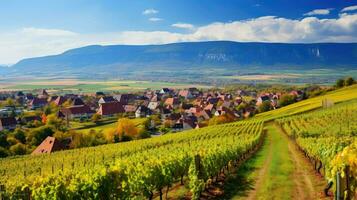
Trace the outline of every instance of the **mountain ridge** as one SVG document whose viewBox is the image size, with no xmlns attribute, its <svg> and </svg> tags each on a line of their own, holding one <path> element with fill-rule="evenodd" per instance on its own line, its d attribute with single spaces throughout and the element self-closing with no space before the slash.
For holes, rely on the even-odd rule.
<svg viewBox="0 0 357 200">
<path fill-rule="evenodd" d="M 41 57 L 23 59 L 11 67 L 16 70 L 32 71 L 61 70 L 95 69 L 121 70 L 127 71 L 143 69 L 149 70 L 156 67 L 171 69 L 184 68 L 210 67 L 238 69 L 242 67 L 252 66 L 264 68 L 267 67 L 295 67 L 304 69 L 319 68 L 345 68 L 356 69 L 357 65 L 357 43 L 272 43 L 250 42 L 215 41 L 208 41 L 204 42 L 190 42 L 174 43 L 158 45 L 92 45 L 68 50 L 60 54 Z"/>
</svg>

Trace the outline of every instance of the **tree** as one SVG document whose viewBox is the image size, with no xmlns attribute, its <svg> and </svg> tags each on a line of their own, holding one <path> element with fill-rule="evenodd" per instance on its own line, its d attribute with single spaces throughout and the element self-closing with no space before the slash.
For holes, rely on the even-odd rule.
<svg viewBox="0 0 357 200">
<path fill-rule="evenodd" d="M 151 118 L 151 122 L 155 125 L 153 126 L 157 126 L 161 125 L 161 120 L 160 115 L 153 115 L 149 118 Z"/>
<path fill-rule="evenodd" d="M 22 143 L 25 144 L 26 142 L 26 137 L 25 133 L 22 129 L 18 128 L 16 128 L 13 134 L 15 139 L 16 139 Z"/>
<path fill-rule="evenodd" d="M 355 80 L 351 77 L 347 77 L 344 82 L 344 86 L 349 86 L 354 84 L 355 82 Z"/>
<path fill-rule="evenodd" d="M 71 147 L 74 148 L 85 147 L 96 146 L 98 145 L 107 143 L 102 132 L 98 132 L 92 129 L 88 132 L 72 132 L 72 140 Z"/>
<path fill-rule="evenodd" d="M 0 146 L 0 158 L 3 158 L 8 156 L 9 154 L 8 150 L 3 147 Z"/>
<path fill-rule="evenodd" d="M 64 123 L 62 119 L 58 118 L 56 114 L 51 114 L 46 117 L 46 125 L 53 127 L 54 127 L 55 130 L 64 130 L 65 128 Z"/>
<path fill-rule="evenodd" d="M 66 107 L 64 108 L 69 107 L 72 105 L 72 101 L 73 100 L 69 99 L 63 103 L 62 106 L 62 107 Z"/>
<path fill-rule="evenodd" d="M 26 154 L 26 146 L 24 144 L 18 143 L 16 144 L 11 146 L 10 148 L 10 152 L 14 155 L 22 155 Z"/>
<path fill-rule="evenodd" d="M 59 111 L 59 107 L 53 102 L 51 102 L 51 103 L 46 106 L 45 106 L 43 110 L 45 115 L 49 115 L 55 113 L 57 113 Z"/>
<path fill-rule="evenodd" d="M 15 106 L 15 101 L 13 99 L 9 98 L 7 98 L 5 104 L 7 106 Z"/>
<path fill-rule="evenodd" d="M 100 120 L 101 119 L 101 115 L 100 115 L 97 113 L 95 114 L 91 117 L 91 120 L 92 122 L 97 124 Z"/>
<path fill-rule="evenodd" d="M 280 99 L 278 101 L 278 105 L 282 107 L 293 103 L 296 101 L 296 97 L 293 95 L 287 94 L 283 94 L 285 95 L 282 95 Z"/>
<path fill-rule="evenodd" d="M 241 111 L 247 108 L 248 106 L 248 104 L 247 104 L 243 102 L 241 103 L 237 106 L 236 105 L 236 110 L 239 111 Z"/>
<path fill-rule="evenodd" d="M 233 115 L 226 113 L 228 114 L 224 114 L 219 116 L 215 116 L 210 119 L 208 123 L 209 126 L 214 125 L 222 124 L 232 122 L 235 120 L 235 116 L 231 116 Z"/>
<path fill-rule="evenodd" d="M 36 146 L 40 144 L 43 140 L 49 136 L 51 136 L 55 133 L 54 132 L 53 128 L 52 128 L 48 126 L 42 126 L 31 130 L 29 133 L 27 138 L 26 139 L 26 140 L 31 142 L 31 144 Z"/>
<path fill-rule="evenodd" d="M 9 146 L 9 144 L 7 140 L 7 134 L 3 133 L 5 132 L 0 132 L 0 147 L 4 147 L 5 148 Z"/>
<path fill-rule="evenodd" d="M 117 133 L 121 141 L 124 137 L 124 136 L 128 136 L 132 138 L 135 137 L 137 137 L 138 133 L 138 130 L 135 125 L 130 119 L 126 118 L 121 118 L 123 119 L 119 119 L 118 122 Z"/>
<path fill-rule="evenodd" d="M 270 101 L 264 101 L 260 106 L 259 104 L 258 111 L 260 112 L 264 112 L 268 111 L 272 109 L 272 106 Z"/>
<path fill-rule="evenodd" d="M 340 79 L 336 80 L 335 86 L 338 88 L 340 88 L 344 86 L 344 80 L 343 79 Z"/>
<path fill-rule="evenodd" d="M 108 143 L 119 142 L 119 139 L 116 133 L 117 132 L 116 128 L 107 128 L 109 129 L 105 129 L 104 132 L 104 134 L 103 132 L 105 138 Z"/>
</svg>

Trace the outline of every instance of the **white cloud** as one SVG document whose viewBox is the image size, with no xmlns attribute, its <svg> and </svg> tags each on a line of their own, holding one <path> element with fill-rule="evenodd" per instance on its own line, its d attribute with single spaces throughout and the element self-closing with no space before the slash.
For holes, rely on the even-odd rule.
<svg viewBox="0 0 357 200">
<path fill-rule="evenodd" d="M 330 8 L 328 9 L 316 9 L 304 14 L 304 16 L 308 16 L 321 15 L 328 15 L 332 9 Z"/>
<path fill-rule="evenodd" d="M 219 22 L 197 27 L 188 33 L 182 33 L 163 31 L 129 31 L 106 33 L 88 34 L 76 33 L 68 30 L 46 29 L 29 28 L 3 32 L 0 32 L 0 63 L 13 63 L 23 58 L 57 54 L 69 49 L 94 44 L 106 45 L 113 44 L 158 44 L 189 41 L 226 40 L 245 42 L 271 42 L 294 43 L 329 42 L 357 42 L 357 14 L 351 14 L 343 13 L 334 19 L 319 19 L 315 17 L 307 17 L 298 20 L 271 16 L 267 16 L 251 19 L 223 23 Z"/>
<path fill-rule="evenodd" d="M 341 11 L 342 12 L 354 11 L 357 10 L 357 5 L 353 6 L 351 6 L 343 8 Z"/>
<path fill-rule="evenodd" d="M 151 15 L 156 14 L 160 11 L 150 8 L 152 9 L 147 9 L 142 12 L 143 15 Z"/>
<path fill-rule="evenodd" d="M 151 17 L 153 18 L 149 18 L 148 20 L 154 22 L 162 21 L 164 19 L 156 17 Z"/>
<path fill-rule="evenodd" d="M 58 29 L 45 29 L 30 27 L 25 27 L 27 28 L 23 28 L 22 31 L 23 33 L 36 36 L 52 36 L 56 37 L 61 36 L 73 36 L 77 34 L 75 33 L 70 31 Z"/>
<path fill-rule="evenodd" d="M 194 29 L 194 25 L 186 23 L 177 23 L 170 25 L 173 27 L 185 29 L 190 29 L 190 30 Z"/>
</svg>

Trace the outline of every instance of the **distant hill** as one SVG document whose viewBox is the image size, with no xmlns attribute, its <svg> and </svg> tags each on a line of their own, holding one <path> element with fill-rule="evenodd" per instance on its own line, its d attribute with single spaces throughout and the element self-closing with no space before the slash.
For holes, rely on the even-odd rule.
<svg viewBox="0 0 357 200">
<path fill-rule="evenodd" d="M 88 46 L 70 50 L 58 55 L 26 59 L 22 60 L 15 65 L 16 68 L 40 67 L 41 69 L 54 66 L 59 67 L 80 67 L 130 64 L 151 65 L 149 64 L 164 65 L 168 64 L 177 65 L 188 65 L 197 66 L 206 64 L 211 65 L 229 65 L 233 66 L 258 65 L 293 65 L 304 66 L 308 65 L 317 66 L 348 66 L 357 65 L 357 43 L 332 43 L 310 44 L 291 44 L 269 43 L 243 43 L 223 41 L 217 41 L 213 42 L 204 42 L 178 43 L 162 45 L 142 45 L 138 46 L 130 45 L 94 46 Z"/>
<path fill-rule="evenodd" d="M 265 73 L 269 70 L 307 70 L 319 68 L 332 69 L 336 72 L 342 72 L 346 69 L 357 69 L 357 43 L 331 43 L 309 44 L 262 43 L 244 43 L 224 41 L 213 41 L 211 42 L 190 42 L 159 45 L 132 45 L 90 46 L 69 50 L 61 54 L 57 55 L 25 59 L 19 62 L 5 72 L 0 73 L 14 76 L 25 75 L 47 77 L 72 77 L 88 79 L 103 79 L 116 78 L 150 80 L 179 81 L 179 82 L 202 81 L 211 82 L 207 77 L 229 76 L 233 74 L 256 74 Z M 325 77 L 326 80 L 317 82 L 329 82 L 337 77 Z"/>
</svg>

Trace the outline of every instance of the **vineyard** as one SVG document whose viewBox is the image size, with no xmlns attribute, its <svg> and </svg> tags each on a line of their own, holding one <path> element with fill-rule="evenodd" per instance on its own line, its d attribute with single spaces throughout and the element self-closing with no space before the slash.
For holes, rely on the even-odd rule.
<svg viewBox="0 0 357 200">
<path fill-rule="evenodd" d="M 263 136 L 263 122 L 251 120 L 193 130 L 175 134 L 169 134 L 161 137 L 118 144 L 105 145 L 91 148 L 85 148 L 59 152 L 48 155 L 8 158 L 0 160 L 0 181 L 2 197 L 16 199 L 32 198 L 37 199 L 139 199 L 147 198 L 152 199 L 155 193 L 162 197 L 165 187 L 167 191 L 174 183 L 180 183 L 184 179 L 188 180 L 193 199 L 198 199 L 202 191 L 207 184 L 213 181 L 215 176 L 242 160 L 251 151 L 261 143 Z"/>
<path fill-rule="evenodd" d="M 357 101 L 346 104 L 337 105 L 330 108 L 290 117 L 284 118 L 277 120 L 279 124 L 291 138 L 292 138 L 305 154 L 312 162 L 316 171 L 324 176 L 331 183 L 343 185 L 342 186 L 341 196 L 350 197 L 357 192 L 357 142 L 356 138 L 357 134 Z M 340 178 L 344 180 L 343 183 L 339 181 L 336 180 Z"/>
<path fill-rule="evenodd" d="M 266 112 L 260 113 L 254 117 L 256 118 L 254 119 L 265 120 L 272 120 L 293 115 L 299 114 L 317 109 L 322 107 L 322 102 L 325 100 L 333 101 L 335 103 L 340 103 L 352 100 L 357 98 L 357 84 L 352 86 L 333 91 L 330 92 L 324 95 L 319 96 L 307 99 L 284 107 Z"/>
</svg>

